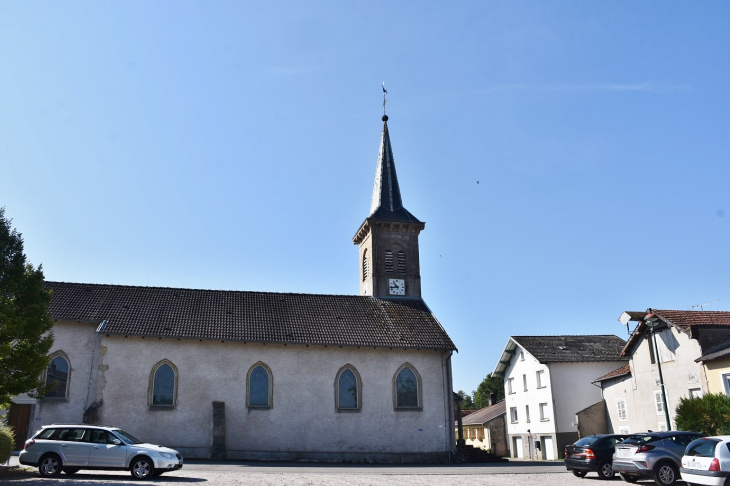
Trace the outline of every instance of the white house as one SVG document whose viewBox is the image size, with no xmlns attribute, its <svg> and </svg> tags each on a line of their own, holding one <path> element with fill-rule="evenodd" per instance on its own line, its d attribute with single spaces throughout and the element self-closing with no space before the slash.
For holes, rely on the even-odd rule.
<svg viewBox="0 0 730 486">
<path fill-rule="evenodd" d="M 49 310 L 55 322 L 54 339 L 46 381 L 56 385 L 42 401 L 17 396 L 9 419 L 22 441 L 45 423 L 101 423 L 120 427 L 146 441 L 171 446 L 190 458 L 393 462 L 446 461 L 455 448 L 450 354 L 457 348 L 421 298 L 418 238 L 425 225 L 403 207 L 395 170 L 386 116 L 383 128 L 370 214 L 360 225 L 353 240 L 360 248 L 356 275 L 361 295 L 323 295 L 225 291 L 47 282 L 54 295 Z"/>
<path fill-rule="evenodd" d="M 624 312 L 624 322 L 639 322 L 621 353 L 621 357 L 629 359 L 627 364 L 594 380 L 597 385 L 601 387 L 606 406 L 610 428 L 617 433 L 630 433 L 646 431 L 675 429 L 676 408 L 681 397 L 700 396 L 711 390 L 716 391 L 708 383 L 720 383 L 720 376 L 708 376 L 707 368 L 702 366 L 701 357 L 710 353 L 716 348 L 726 346 L 730 340 L 730 312 L 718 311 L 698 311 L 650 310 L 642 312 Z M 659 372 L 661 368 L 667 407 L 670 423 L 667 423 Z M 657 353 L 652 340 L 652 324 L 645 319 L 648 314 L 654 314 L 657 320 L 653 322 Z"/>
<path fill-rule="evenodd" d="M 601 400 L 600 389 L 590 383 L 596 373 L 605 373 L 615 369 L 625 358 L 618 357 L 626 342 L 616 336 L 606 335 L 581 335 L 577 336 L 511 336 L 492 374 L 504 377 L 509 442 L 513 457 L 551 460 L 563 456 L 564 446 L 578 440 L 576 413 Z"/>
</svg>

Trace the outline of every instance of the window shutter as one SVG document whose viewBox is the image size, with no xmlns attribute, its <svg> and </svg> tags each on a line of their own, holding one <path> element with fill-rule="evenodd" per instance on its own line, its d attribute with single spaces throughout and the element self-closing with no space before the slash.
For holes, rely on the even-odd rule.
<svg viewBox="0 0 730 486">
<path fill-rule="evenodd" d="M 398 273 L 406 273 L 406 256 L 405 252 L 401 250 L 401 251 L 398 252 L 397 257 Z"/>
<path fill-rule="evenodd" d="M 385 253 L 385 271 L 389 273 L 393 273 L 393 256 L 392 251 L 388 250 L 385 250 L 384 255 Z"/>
</svg>

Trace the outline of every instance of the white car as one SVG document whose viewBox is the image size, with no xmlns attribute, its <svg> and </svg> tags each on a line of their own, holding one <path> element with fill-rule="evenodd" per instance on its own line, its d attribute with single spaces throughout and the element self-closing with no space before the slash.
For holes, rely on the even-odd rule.
<svg viewBox="0 0 730 486">
<path fill-rule="evenodd" d="M 43 428 L 26 442 L 19 458 L 20 464 L 38 467 L 40 475 L 46 477 L 56 477 L 62 472 L 71 475 L 82 469 L 105 470 L 129 470 L 135 479 L 145 480 L 168 471 L 177 470 L 183 467 L 183 459 L 179 451 L 161 446 L 141 442 L 129 434 L 115 427 L 84 425 L 57 425 L 43 426 Z"/>
<path fill-rule="evenodd" d="M 680 474 L 683 480 L 690 485 L 722 486 L 729 483 L 728 478 L 730 474 L 730 436 L 715 436 L 702 438 L 689 443 L 681 462 Z"/>
</svg>

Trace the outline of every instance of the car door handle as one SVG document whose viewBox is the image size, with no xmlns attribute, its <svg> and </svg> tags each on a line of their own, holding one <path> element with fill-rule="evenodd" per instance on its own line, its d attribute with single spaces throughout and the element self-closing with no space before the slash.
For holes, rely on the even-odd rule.
<svg viewBox="0 0 730 486">
<path fill-rule="evenodd" d="M 99 446 L 93 446 L 94 449 L 99 449 Z"/>
<path fill-rule="evenodd" d="M 65 444 L 61 444 L 61 447 L 66 447 L 69 445 Z"/>
</svg>

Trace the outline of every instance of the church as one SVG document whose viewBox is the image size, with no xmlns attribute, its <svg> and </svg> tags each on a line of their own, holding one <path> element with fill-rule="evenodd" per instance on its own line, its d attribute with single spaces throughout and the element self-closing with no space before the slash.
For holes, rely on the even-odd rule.
<svg viewBox="0 0 730 486">
<path fill-rule="evenodd" d="M 356 231 L 352 242 L 359 247 L 359 295 L 334 295 L 208 290 L 53 282 L 45 282 L 54 295 L 49 310 L 54 322 L 54 341 L 45 380 L 55 386 L 41 401 L 24 396 L 16 397 L 9 417 L 23 441 L 43 425 L 55 423 L 95 423 L 120 427 L 145 441 L 178 449 L 186 458 L 245 460 L 293 460 L 339 462 L 447 462 L 455 447 L 453 420 L 451 358 L 456 346 L 422 299 L 418 238 L 425 224 L 403 207 L 388 130 L 388 116 L 384 118 L 370 213 Z"/>
</svg>

